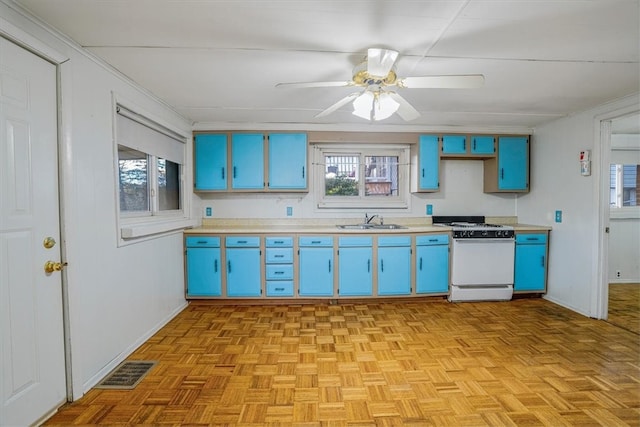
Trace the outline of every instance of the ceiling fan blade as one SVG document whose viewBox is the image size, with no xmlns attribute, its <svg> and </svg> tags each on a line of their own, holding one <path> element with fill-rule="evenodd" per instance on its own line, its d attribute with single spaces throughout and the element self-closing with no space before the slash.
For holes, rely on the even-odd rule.
<svg viewBox="0 0 640 427">
<path fill-rule="evenodd" d="M 393 66 L 398 56 L 398 52 L 393 50 L 374 48 L 369 48 L 367 56 L 367 71 L 370 75 L 378 77 L 386 77 Z"/>
<path fill-rule="evenodd" d="M 399 107 L 396 112 L 403 120 L 408 121 L 414 120 L 420 116 L 420 113 L 405 99 L 401 96 L 395 92 L 388 92 L 392 99 L 399 103 Z"/>
<path fill-rule="evenodd" d="M 360 92 L 355 92 L 343 98 L 331 106 L 321 112 L 315 116 L 317 118 L 326 116 L 330 114 L 339 109 L 339 108 L 353 100 L 360 95 Z"/>
<path fill-rule="evenodd" d="M 407 77 L 399 80 L 398 86 L 408 88 L 476 88 L 484 86 L 484 76 L 480 74 L 477 75 L 451 75 L 433 76 L 411 77 Z"/>
<path fill-rule="evenodd" d="M 325 87 L 342 87 L 353 86 L 353 81 L 325 81 L 323 82 L 307 82 L 285 83 L 280 83 L 276 84 L 276 87 L 299 88 Z"/>
</svg>

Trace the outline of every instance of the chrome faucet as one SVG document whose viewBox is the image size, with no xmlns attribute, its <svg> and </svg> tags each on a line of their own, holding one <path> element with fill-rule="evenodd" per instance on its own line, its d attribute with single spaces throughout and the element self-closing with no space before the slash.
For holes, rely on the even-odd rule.
<svg viewBox="0 0 640 427">
<path fill-rule="evenodd" d="M 365 213 L 365 224 L 369 224 L 377 215 L 373 214 L 370 218 L 367 213 Z"/>
</svg>

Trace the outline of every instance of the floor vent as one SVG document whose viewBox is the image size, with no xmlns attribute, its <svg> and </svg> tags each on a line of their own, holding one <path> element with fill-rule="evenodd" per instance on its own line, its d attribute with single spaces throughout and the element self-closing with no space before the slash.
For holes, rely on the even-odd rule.
<svg viewBox="0 0 640 427">
<path fill-rule="evenodd" d="M 134 389 L 145 376 L 157 363 L 156 361 L 125 361 L 118 366 L 94 388 L 107 389 Z"/>
</svg>

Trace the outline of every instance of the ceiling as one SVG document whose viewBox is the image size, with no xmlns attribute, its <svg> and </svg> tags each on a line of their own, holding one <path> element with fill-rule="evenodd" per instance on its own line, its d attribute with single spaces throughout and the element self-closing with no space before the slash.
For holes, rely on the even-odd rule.
<svg viewBox="0 0 640 427">
<path fill-rule="evenodd" d="M 312 127 L 318 124 L 379 126 L 383 124 L 412 127 L 486 127 L 510 129 L 532 129 L 541 124 L 640 91 L 640 0 L 467 0 L 463 1 L 343 0 L 95 0 L 13 0 L 175 108 L 193 123 L 195 128 L 216 125 L 235 127 L 257 124 L 273 126 L 299 124 Z M 278 82 L 349 81 L 352 68 L 364 59 L 368 47 L 390 48 L 401 52 L 396 64 L 399 77 L 458 74 L 484 74 L 485 87 L 473 89 L 399 89 L 399 93 L 422 114 L 410 123 L 395 115 L 381 123 L 370 123 L 351 114 L 350 104 L 323 118 L 314 116 L 355 90 L 347 87 L 309 88 L 275 88 Z"/>
</svg>

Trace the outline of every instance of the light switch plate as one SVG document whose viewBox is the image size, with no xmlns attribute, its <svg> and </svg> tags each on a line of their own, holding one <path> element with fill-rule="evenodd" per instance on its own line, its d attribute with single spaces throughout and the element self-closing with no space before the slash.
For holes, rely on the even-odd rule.
<svg viewBox="0 0 640 427">
<path fill-rule="evenodd" d="M 293 208 L 289 206 L 287 207 L 286 208 L 286 215 L 288 216 L 292 216 L 293 209 L 291 209 Z"/>
<path fill-rule="evenodd" d="M 433 206 L 431 204 L 427 204 L 426 207 L 426 215 L 432 215 L 433 213 Z"/>
</svg>

